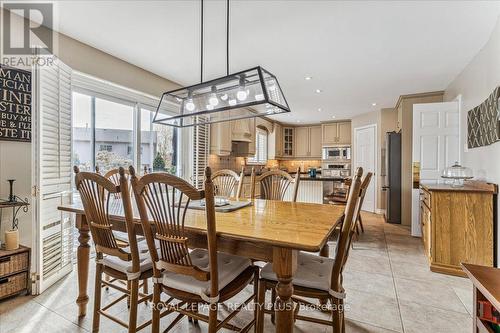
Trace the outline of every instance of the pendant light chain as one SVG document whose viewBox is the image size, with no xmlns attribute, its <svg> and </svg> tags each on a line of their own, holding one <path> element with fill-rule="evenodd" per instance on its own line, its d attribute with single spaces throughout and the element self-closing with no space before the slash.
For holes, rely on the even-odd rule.
<svg viewBox="0 0 500 333">
<path fill-rule="evenodd" d="M 229 1 L 231 0 L 227 0 L 226 7 L 227 11 L 226 16 L 226 75 L 229 75 L 229 27 L 230 9 L 230 5 Z"/>
<path fill-rule="evenodd" d="M 201 57 L 200 66 L 200 83 L 204 82 L 203 81 L 203 66 L 204 46 L 204 0 L 201 0 L 201 33 L 200 44 L 201 42 L 200 49 L 200 59 Z"/>
</svg>

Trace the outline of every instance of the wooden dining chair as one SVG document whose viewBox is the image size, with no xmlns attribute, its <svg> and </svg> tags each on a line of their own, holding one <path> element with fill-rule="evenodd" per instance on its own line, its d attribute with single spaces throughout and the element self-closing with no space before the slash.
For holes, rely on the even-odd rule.
<svg viewBox="0 0 500 333">
<path fill-rule="evenodd" d="M 251 180 L 251 198 L 255 198 L 255 190 L 256 182 L 260 182 L 260 198 L 267 200 L 285 200 L 288 188 L 292 183 L 293 187 L 290 201 L 296 202 L 300 178 L 300 168 L 297 169 L 295 178 L 288 173 L 281 170 L 272 170 L 265 172 L 258 176 L 255 175 L 255 171 L 252 167 Z"/>
<path fill-rule="evenodd" d="M 242 189 L 244 177 L 244 170 L 243 167 L 239 176 L 235 171 L 227 169 L 219 170 L 212 174 L 212 182 L 214 183 L 215 191 L 215 196 L 221 196 L 229 198 L 232 197 L 239 199 L 241 196 Z"/>
<path fill-rule="evenodd" d="M 140 249 L 137 242 L 134 224 L 127 220 L 126 224 L 128 239 L 128 247 L 119 247 L 108 216 L 122 203 L 126 211 L 129 207 L 130 199 L 128 182 L 124 174 L 120 174 L 119 185 L 114 184 L 108 179 L 96 173 L 88 172 L 81 172 L 75 165 L 75 185 L 79 192 L 93 241 L 95 245 L 96 257 L 96 270 L 94 304 L 92 332 L 99 332 L 100 316 L 102 315 L 127 328 L 129 333 L 136 332 L 149 325 L 151 321 L 145 322 L 137 327 L 137 304 L 150 300 L 151 296 L 139 292 L 139 282 L 149 278 L 153 276 L 152 263 L 147 249 Z M 130 298 L 130 309 L 128 323 L 110 314 L 107 310 L 125 298 Z M 103 307 L 101 307 L 101 289 L 103 285 L 120 291 L 124 294 Z M 127 282 L 130 288 L 125 288 L 103 279 L 103 273 L 115 279 Z M 114 195 L 121 192 L 121 198 L 126 200 L 116 199 Z"/>
<path fill-rule="evenodd" d="M 374 173 L 368 172 L 362 181 L 361 186 L 360 210 L 361 210 L 364 199 L 367 189 L 370 184 L 373 174 Z M 361 227 L 363 233 L 364 229 L 362 225 L 362 218 L 360 212 L 356 221 L 355 230 L 357 235 L 359 235 L 358 223 Z M 320 251 L 320 255 L 324 257 L 329 257 L 329 246 L 327 242 Z M 337 238 L 338 230 L 336 230 L 329 236 L 329 241 L 335 241 Z M 339 227 L 342 226 L 340 222 Z M 340 205 L 340 203 L 337 204 Z"/>
<path fill-rule="evenodd" d="M 185 316 L 208 323 L 210 333 L 223 328 L 247 332 L 255 324 L 255 319 L 241 328 L 228 322 L 246 305 L 255 300 L 258 282 L 258 268 L 253 266 L 248 258 L 217 252 L 217 240 L 214 195 L 214 187 L 210 167 L 206 168 L 204 190 L 199 190 L 181 178 L 165 173 L 155 173 L 146 175 L 139 179 L 135 175 L 134 168 L 130 167 L 132 186 L 143 228 L 153 262 L 153 316 L 152 333 L 158 333 L 160 317 L 171 312 L 178 312 L 178 316 L 171 323 L 167 331 Z M 190 251 L 187 246 L 193 241 L 185 227 L 186 218 L 189 214 L 188 209 L 191 200 L 205 200 L 205 211 L 207 230 L 206 237 L 208 249 L 194 249 Z M 232 298 L 245 288 L 250 282 L 254 282 L 254 293 L 238 306 L 223 321 L 217 318 L 219 304 Z M 197 311 L 199 304 L 209 305 L 208 316 Z M 160 304 L 161 293 L 167 294 L 170 298 Z M 173 299 L 179 300 L 176 305 L 170 304 Z M 160 307 L 166 310 L 161 312 Z"/>
<path fill-rule="evenodd" d="M 319 310 L 325 310 L 324 306 L 312 303 L 301 298 L 303 297 L 321 300 L 328 299 L 331 303 L 331 313 L 332 317 L 330 321 L 312 317 L 308 317 L 298 314 L 299 306 L 297 306 L 295 313 L 295 320 L 302 320 L 331 326 L 334 332 L 345 332 L 343 305 L 345 293 L 342 283 L 342 274 L 348 255 L 354 232 L 354 226 L 359 213 L 360 201 L 362 168 L 358 168 L 353 179 L 344 213 L 345 217 L 338 237 L 335 258 L 326 258 L 304 252 L 299 252 L 297 270 L 293 278 L 293 294 L 292 298 L 298 305 L 304 304 Z M 279 287 L 276 276 L 272 268 L 272 264 L 268 263 L 262 268 L 258 291 L 258 310 L 256 332 L 263 332 L 263 325 L 264 313 L 275 312 L 264 307 L 266 290 Z"/>
</svg>

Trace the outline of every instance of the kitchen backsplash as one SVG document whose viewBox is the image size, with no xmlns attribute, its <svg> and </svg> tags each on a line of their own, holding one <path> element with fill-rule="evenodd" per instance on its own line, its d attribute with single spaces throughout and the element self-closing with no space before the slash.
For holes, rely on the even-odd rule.
<svg viewBox="0 0 500 333">
<path fill-rule="evenodd" d="M 319 168 L 321 167 L 321 160 L 268 160 L 265 167 L 271 169 L 285 169 L 289 172 L 296 172 L 297 168 L 300 167 L 302 171 L 306 172 L 310 167 Z M 245 166 L 245 158 L 241 157 L 229 156 L 225 156 L 223 157 L 215 155 L 209 155 L 209 166 L 215 171 L 222 169 L 229 169 L 237 171 L 241 170 L 242 166 Z M 248 165 L 245 169 L 251 169 L 252 165 Z"/>
<path fill-rule="evenodd" d="M 321 166 L 321 160 L 279 160 L 278 162 L 280 170 L 281 169 L 287 169 L 288 172 L 296 172 L 297 168 L 300 167 L 302 172 L 306 172 L 310 168 L 320 168 Z"/>
</svg>

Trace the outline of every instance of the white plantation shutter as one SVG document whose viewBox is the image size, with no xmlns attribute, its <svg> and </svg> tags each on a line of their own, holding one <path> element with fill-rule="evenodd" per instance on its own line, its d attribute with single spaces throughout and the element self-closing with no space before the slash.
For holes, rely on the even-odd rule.
<svg viewBox="0 0 500 333">
<path fill-rule="evenodd" d="M 268 136 L 267 131 L 263 130 L 264 129 L 257 128 L 256 131 L 256 149 L 255 156 L 248 158 L 248 162 L 251 163 L 259 164 L 263 164 L 267 163 L 267 144 Z"/>
<path fill-rule="evenodd" d="M 35 223 L 38 227 L 37 242 L 38 247 L 37 258 L 37 268 L 38 280 L 36 293 L 40 293 L 72 270 L 73 221 L 72 215 L 58 210 L 59 205 L 71 203 L 71 179 L 72 175 L 71 160 L 71 129 L 72 125 L 71 112 L 71 69 L 54 57 L 54 66 L 34 67 L 34 120 L 33 159 L 35 167 L 34 182 L 36 184 Z"/>
<path fill-rule="evenodd" d="M 199 189 L 203 189 L 204 175 L 205 169 L 208 164 L 209 146 L 209 125 L 200 125 L 193 128 L 193 155 L 192 172 L 192 176 L 193 186 Z"/>
</svg>

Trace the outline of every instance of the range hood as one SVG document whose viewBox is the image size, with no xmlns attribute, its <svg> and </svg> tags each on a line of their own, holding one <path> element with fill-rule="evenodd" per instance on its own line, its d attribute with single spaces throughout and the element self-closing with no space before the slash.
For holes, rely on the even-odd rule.
<svg viewBox="0 0 500 333">
<path fill-rule="evenodd" d="M 250 123 L 249 119 L 243 119 L 241 120 L 237 120 L 232 122 L 232 130 L 231 141 L 242 142 L 251 142 L 252 134 L 250 128 Z"/>
</svg>

